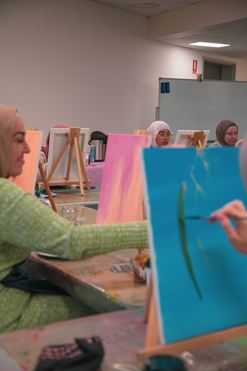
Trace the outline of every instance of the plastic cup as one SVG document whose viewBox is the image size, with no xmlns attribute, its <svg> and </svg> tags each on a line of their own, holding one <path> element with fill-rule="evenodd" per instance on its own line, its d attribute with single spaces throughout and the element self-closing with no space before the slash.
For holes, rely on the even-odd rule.
<svg viewBox="0 0 247 371">
<path fill-rule="evenodd" d="M 76 224 L 77 214 L 77 212 L 76 207 L 72 206 L 63 206 L 62 209 L 62 217 L 68 221 L 73 224 Z"/>
</svg>

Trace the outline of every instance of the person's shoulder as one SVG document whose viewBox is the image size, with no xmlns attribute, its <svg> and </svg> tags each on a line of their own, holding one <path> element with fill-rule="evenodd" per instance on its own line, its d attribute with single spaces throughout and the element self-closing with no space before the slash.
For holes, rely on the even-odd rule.
<svg viewBox="0 0 247 371">
<path fill-rule="evenodd" d="M 210 143 L 207 147 L 207 148 L 218 147 L 222 147 L 222 146 L 218 141 L 214 141 L 216 142 Z"/>
<path fill-rule="evenodd" d="M 0 181 L 0 186 L 2 187 L 6 187 L 4 186 L 8 187 L 14 184 L 14 183 L 5 178 L 2 178 L 1 176 Z"/>
<path fill-rule="evenodd" d="M 2 197 L 4 193 L 6 196 L 7 194 L 10 195 L 26 193 L 28 194 L 27 192 L 10 180 L 9 180 L 5 178 L 0 178 L 0 192 Z"/>
</svg>

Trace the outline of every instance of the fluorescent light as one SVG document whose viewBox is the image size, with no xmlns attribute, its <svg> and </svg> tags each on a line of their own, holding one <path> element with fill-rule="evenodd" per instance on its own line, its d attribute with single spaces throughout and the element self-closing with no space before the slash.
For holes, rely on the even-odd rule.
<svg viewBox="0 0 247 371">
<path fill-rule="evenodd" d="M 230 44 L 221 44 L 217 43 L 201 42 L 198 42 L 189 44 L 190 45 L 198 46 L 209 47 L 213 47 L 218 48 L 230 46 Z"/>
</svg>

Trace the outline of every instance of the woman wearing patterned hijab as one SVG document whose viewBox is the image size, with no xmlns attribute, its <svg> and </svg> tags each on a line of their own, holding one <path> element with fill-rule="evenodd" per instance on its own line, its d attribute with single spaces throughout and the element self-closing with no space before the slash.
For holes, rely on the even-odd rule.
<svg viewBox="0 0 247 371">
<path fill-rule="evenodd" d="M 216 135 L 217 141 L 207 147 L 212 147 L 233 146 L 240 146 L 243 144 L 244 140 L 242 139 L 238 141 L 237 142 L 238 132 L 238 127 L 233 121 L 229 120 L 224 120 L 219 123 L 219 124 L 216 129 Z"/>
<path fill-rule="evenodd" d="M 80 227 L 72 225 L 53 211 L 42 204 L 29 194 L 15 184 L 6 179 L 9 176 L 16 176 L 21 174 L 25 156 L 30 151 L 26 141 L 24 124 L 18 115 L 16 109 L 0 105 L 0 319 L 0 333 L 38 326 L 88 315 L 94 313 L 90 308 L 69 296 L 56 294 L 40 294 L 33 290 L 21 289 L 19 285 L 14 286 L 9 277 L 13 278 L 13 273 L 28 257 L 31 251 L 38 251 L 54 254 L 66 259 L 81 259 L 98 255 L 125 248 L 146 248 L 148 244 L 146 222 L 137 222 L 107 225 L 87 225 Z"/>
<path fill-rule="evenodd" d="M 152 138 L 151 147 L 165 147 L 169 145 L 170 140 L 172 136 L 172 133 L 170 128 L 169 125 L 162 121 L 156 121 L 151 124 L 147 130 L 150 134 Z"/>
</svg>

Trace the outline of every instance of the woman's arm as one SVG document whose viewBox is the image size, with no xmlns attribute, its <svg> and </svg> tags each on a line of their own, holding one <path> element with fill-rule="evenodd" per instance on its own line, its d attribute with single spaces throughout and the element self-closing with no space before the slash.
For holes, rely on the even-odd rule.
<svg viewBox="0 0 247 371">
<path fill-rule="evenodd" d="M 148 247 L 147 229 L 146 222 L 137 222 L 120 224 L 88 225 L 77 227 L 69 223 L 53 211 L 42 204 L 15 184 L 5 179 L 0 178 L 0 243 L 7 243 L 14 246 L 30 250 L 50 253 L 58 255 L 64 258 L 75 259 L 79 259 L 105 253 L 116 250 L 126 248 L 144 248 Z"/>
<path fill-rule="evenodd" d="M 245 208 L 242 202 L 238 200 L 236 200 L 227 204 L 222 208 L 218 210 L 211 214 L 213 223 L 217 219 L 225 231 L 229 240 L 235 249 L 244 254 L 247 255 L 247 220 L 235 220 L 236 227 L 234 228 L 230 222 L 230 218 L 236 217 L 242 217 L 247 218 L 247 213 Z"/>
</svg>

